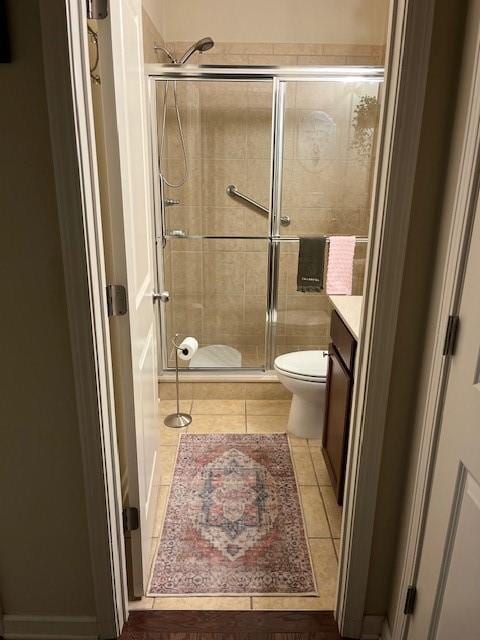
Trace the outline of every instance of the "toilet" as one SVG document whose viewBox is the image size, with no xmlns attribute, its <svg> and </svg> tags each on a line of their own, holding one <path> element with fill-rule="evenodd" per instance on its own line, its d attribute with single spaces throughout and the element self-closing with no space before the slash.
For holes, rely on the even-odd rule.
<svg viewBox="0 0 480 640">
<path fill-rule="evenodd" d="M 288 423 L 288 431 L 297 437 L 304 438 L 321 439 L 323 431 L 326 384 L 326 380 L 328 365 L 328 352 L 320 350 L 311 350 L 293 352 L 281 355 L 275 359 L 274 368 L 280 382 L 293 394 Z"/>
</svg>

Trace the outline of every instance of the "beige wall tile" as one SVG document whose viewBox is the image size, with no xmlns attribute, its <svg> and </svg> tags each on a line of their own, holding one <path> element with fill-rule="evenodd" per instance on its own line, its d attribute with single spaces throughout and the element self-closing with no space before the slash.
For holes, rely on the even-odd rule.
<svg viewBox="0 0 480 640">
<path fill-rule="evenodd" d="M 317 486 L 300 486 L 299 491 L 303 508 L 307 535 L 310 538 L 330 538 L 330 532 L 324 507 L 320 492 Z"/>
<path fill-rule="evenodd" d="M 162 400 L 169 400 L 176 399 L 176 386 L 174 382 L 159 382 L 159 389 L 160 407 Z M 191 382 L 186 382 L 180 379 L 179 392 L 180 398 L 185 399 L 189 399 L 193 397 L 192 395 L 193 391 Z"/>
<path fill-rule="evenodd" d="M 187 597 L 159 597 L 155 598 L 153 608 L 157 610 L 250 610 L 250 597 L 213 597 L 203 596 L 197 597 L 193 596 Z"/>
<path fill-rule="evenodd" d="M 171 288 L 173 294 L 197 294 L 203 290 L 202 265 L 202 253 L 191 251 L 172 251 L 172 273 Z"/>
<path fill-rule="evenodd" d="M 217 399 L 213 400 L 203 399 L 193 400 L 192 411 L 192 415 L 205 414 L 213 415 L 217 414 L 224 415 L 238 415 L 245 416 L 245 400 L 223 400 Z"/>
<path fill-rule="evenodd" d="M 323 48 L 325 45 L 313 43 L 274 43 L 273 48 L 274 54 L 287 55 L 308 55 L 323 54 Z"/>
<path fill-rule="evenodd" d="M 192 398 L 197 399 L 244 399 L 245 395 L 245 387 L 244 383 L 237 382 L 233 383 L 224 383 L 218 382 L 206 383 L 196 382 L 192 384 Z"/>
<path fill-rule="evenodd" d="M 290 410 L 291 402 L 290 400 L 246 400 L 246 414 L 252 416 L 288 416 Z"/>
<path fill-rule="evenodd" d="M 342 513 L 342 508 L 337 505 L 336 499 L 332 487 L 322 486 L 320 489 L 322 494 L 332 535 L 335 538 L 339 538 L 341 533 Z"/>
<path fill-rule="evenodd" d="M 280 382 L 253 383 L 247 382 L 245 385 L 245 395 L 246 399 L 291 399 L 291 394 Z"/>
<path fill-rule="evenodd" d="M 228 292 L 230 298 L 230 293 L 240 293 L 243 297 L 245 282 L 245 262 L 244 253 L 228 251 L 203 251 L 203 259 L 204 291 L 209 294 L 212 293 L 222 294 Z M 204 315 L 208 318 L 208 312 Z"/>
<path fill-rule="evenodd" d="M 300 447 L 292 446 L 291 450 L 298 484 L 301 485 L 308 485 L 317 486 L 317 481 L 313 465 L 308 447 Z"/>
<path fill-rule="evenodd" d="M 196 415 L 192 417 L 192 423 L 188 428 L 188 432 L 197 434 L 206 433 L 246 433 L 245 416 L 239 415 Z"/>
</svg>

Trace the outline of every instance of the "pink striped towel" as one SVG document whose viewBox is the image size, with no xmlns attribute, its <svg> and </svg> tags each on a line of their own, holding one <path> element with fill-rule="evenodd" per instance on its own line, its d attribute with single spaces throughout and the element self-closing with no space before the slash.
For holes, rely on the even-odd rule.
<svg viewBox="0 0 480 640">
<path fill-rule="evenodd" d="M 327 294 L 340 295 L 351 295 L 352 290 L 353 259 L 356 240 L 356 236 L 330 236 L 329 243 L 328 261 L 326 290 Z"/>
</svg>

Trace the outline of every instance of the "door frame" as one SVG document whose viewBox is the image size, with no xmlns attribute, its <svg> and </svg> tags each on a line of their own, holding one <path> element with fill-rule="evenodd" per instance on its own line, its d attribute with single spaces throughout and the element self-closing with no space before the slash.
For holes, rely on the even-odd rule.
<svg viewBox="0 0 480 640">
<path fill-rule="evenodd" d="M 441 431 L 444 405 L 452 355 L 443 354 L 449 316 L 458 315 L 462 295 L 470 241 L 480 190 L 480 23 L 477 27 L 475 61 L 470 76 L 470 81 L 464 96 L 459 95 L 460 101 L 465 101 L 465 118 L 459 118 L 458 105 L 455 114 L 455 132 L 451 155 L 456 176 L 447 178 L 449 191 L 443 203 L 441 230 L 439 245 L 441 249 L 437 258 L 437 268 L 434 275 L 433 288 L 437 293 L 437 302 L 429 322 L 432 329 L 430 348 L 426 351 L 422 364 L 424 384 L 423 396 L 417 408 L 414 428 L 419 434 L 419 444 L 416 461 L 409 471 L 409 484 L 412 488 L 410 501 L 404 514 L 405 538 L 400 552 L 398 597 L 394 605 L 395 612 L 390 628 L 391 640 L 402 640 L 407 637 L 410 617 L 404 614 L 405 595 L 409 586 L 416 584 L 421 558 L 431 487 L 435 465 L 437 446 Z M 450 203 L 451 212 L 445 210 Z"/>
<path fill-rule="evenodd" d="M 99 198 L 88 67 L 85 0 L 64 0 L 64 3 L 40 3 L 42 22 L 47 97 L 50 116 L 51 138 L 55 159 L 55 174 L 76 385 L 99 636 L 105 638 L 117 635 L 127 617 L 124 541 L 121 519 L 121 502 L 108 324 L 105 301 L 105 278 Z M 370 245 L 365 279 L 368 284 L 361 329 L 362 340 L 357 359 L 357 379 L 352 415 L 351 442 L 348 467 L 336 614 L 341 634 L 359 637 L 362 631 L 370 552 L 372 543 L 377 492 L 395 334 L 397 322 L 426 85 L 435 0 L 392 0 L 387 54 L 388 68 L 385 90 L 387 99 L 381 115 L 382 127 L 372 209 L 377 212 L 370 226 Z"/>
</svg>

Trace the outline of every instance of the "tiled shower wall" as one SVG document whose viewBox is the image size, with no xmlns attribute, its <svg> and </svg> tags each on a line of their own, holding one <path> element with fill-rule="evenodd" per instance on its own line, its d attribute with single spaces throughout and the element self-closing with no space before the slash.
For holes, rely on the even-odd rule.
<svg viewBox="0 0 480 640">
<path fill-rule="evenodd" d="M 185 230 L 188 235 L 261 236 L 268 233 L 266 219 L 225 193 L 226 185 L 231 184 L 268 206 L 270 181 L 271 87 L 267 84 L 219 82 L 190 82 L 178 84 L 178 96 L 189 162 L 189 174 L 186 184 L 178 189 L 166 188 L 166 196 L 180 199 L 180 205 L 166 209 L 167 228 Z M 373 162 L 370 151 L 355 146 L 355 108 L 363 96 L 376 97 L 378 86 L 358 83 L 353 86 L 330 83 L 290 83 L 286 103 L 282 213 L 291 216 L 291 225 L 281 230 L 290 236 L 334 234 L 367 236 Z M 171 301 L 167 307 L 167 325 L 169 338 L 175 333 L 196 335 L 201 345 L 226 344 L 241 350 L 243 366 L 262 366 L 264 362 L 264 340 L 267 286 L 267 240 L 168 239 L 164 257 L 166 287 L 171 291 Z M 329 340 L 330 306 L 326 294 L 296 292 L 298 242 L 281 244 L 278 298 L 277 353 L 307 348 L 326 348 Z M 383 52 L 381 47 L 276 44 L 221 44 L 197 59 L 200 64 L 382 64 Z M 167 137 L 164 148 L 163 169 L 170 180 L 178 180 L 183 172 L 182 154 L 176 130 L 175 114 L 171 95 L 167 111 Z M 365 244 L 358 244 L 355 255 L 354 293 L 361 293 L 363 281 Z M 174 43 L 177 54 L 187 48 L 188 43 Z M 160 104 L 164 90 L 160 87 L 158 95 Z"/>
<path fill-rule="evenodd" d="M 307 43 L 239 43 L 216 42 L 214 48 L 192 60 L 196 64 L 271 65 L 283 66 L 298 65 L 384 65 L 385 47 L 380 45 L 321 44 Z M 168 42 L 166 46 L 178 56 L 190 46 L 192 42 Z"/>
</svg>

